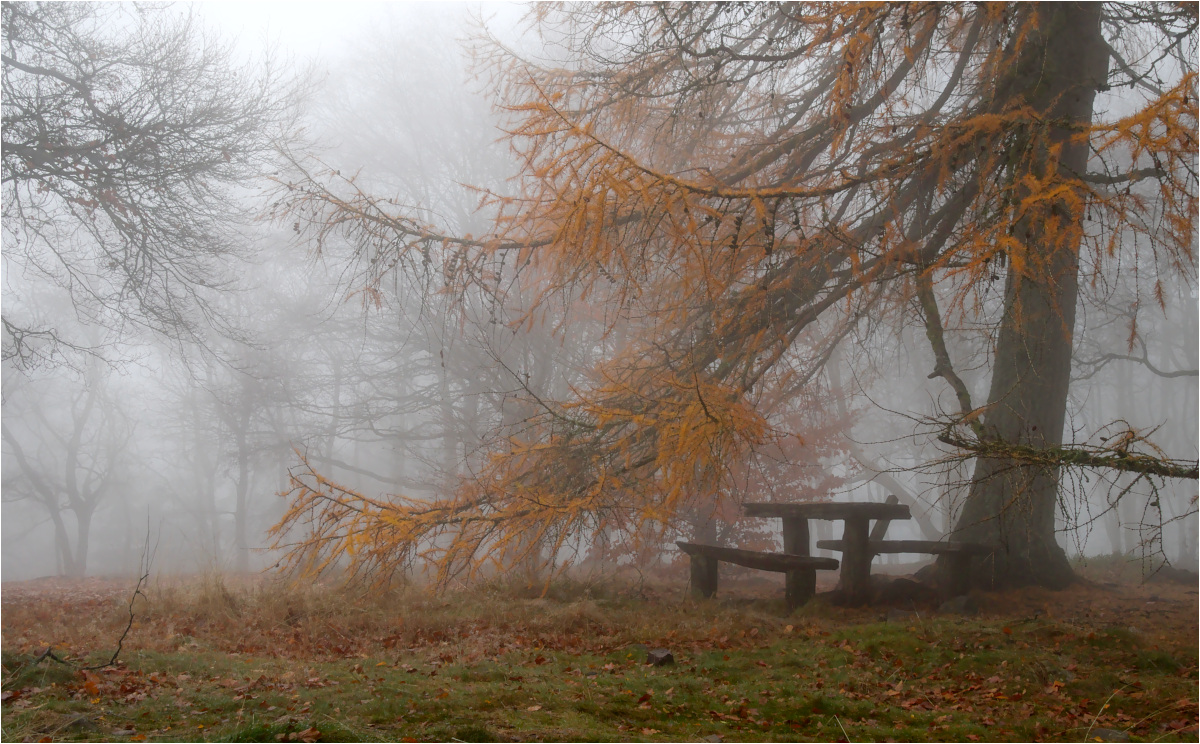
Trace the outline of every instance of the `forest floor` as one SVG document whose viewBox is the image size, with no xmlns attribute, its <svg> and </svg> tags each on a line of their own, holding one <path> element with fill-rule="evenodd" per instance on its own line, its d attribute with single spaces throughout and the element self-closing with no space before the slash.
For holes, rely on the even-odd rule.
<svg viewBox="0 0 1200 744">
<path fill-rule="evenodd" d="M 1109 560 L 1081 569 L 1086 580 L 1058 593 L 1042 590 L 980 594 L 975 616 L 881 607 L 846 610 L 819 599 L 786 616 L 778 584 L 729 573 L 718 602 L 684 599 L 685 570 L 663 584 L 559 581 L 543 596 L 512 583 L 435 596 L 423 592 L 367 593 L 316 586 L 296 588 L 258 577 L 215 577 L 153 581 L 132 607 L 135 617 L 115 664 L 92 670 L 80 668 L 109 661 L 128 622 L 133 581 L 49 579 L 7 583 L 2 586 L 3 740 L 236 741 L 957 741 L 1197 741 L 1197 584 L 1142 580 L 1137 571 Z M 646 648 L 669 648 L 674 664 L 646 665 Z"/>
</svg>

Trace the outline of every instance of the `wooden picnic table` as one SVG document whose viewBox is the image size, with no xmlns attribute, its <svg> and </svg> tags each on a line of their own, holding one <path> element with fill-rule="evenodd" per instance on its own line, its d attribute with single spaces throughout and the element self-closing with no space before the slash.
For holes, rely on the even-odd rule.
<svg viewBox="0 0 1200 744">
<path fill-rule="evenodd" d="M 783 519 L 784 553 L 806 556 L 811 555 L 809 520 L 817 519 L 843 522 L 841 574 L 841 588 L 847 603 L 853 605 L 865 604 L 870 598 L 870 566 L 875 553 L 872 548 L 870 522 L 877 519 L 880 523 L 875 540 L 880 539 L 888 521 L 912 518 L 909 506 L 897 503 L 859 502 L 824 502 L 820 503 L 748 503 L 743 505 L 745 516 Z M 793 587 L 793 583 L 815 581 L 815 573 L 794 571 L 787 573 L 788 591 L 810 595 L 816 587 L 799 586 Z"/>
</svg>

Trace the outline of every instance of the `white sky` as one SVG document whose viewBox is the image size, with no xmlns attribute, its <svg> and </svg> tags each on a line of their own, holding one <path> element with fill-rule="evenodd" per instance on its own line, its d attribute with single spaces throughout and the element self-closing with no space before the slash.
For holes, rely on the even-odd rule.
<svg viewBox="0 0 1200 744">
<path fill-rule="evenodd" d="M 231 2 L 224 0 L 208 0 L 192 5 L 204 20 L 220 31 L 222 37 L 236 40 L 246 52 L 273 44 L 287 56 L 294 56 L 298 62 L 329 60 L 337 56 L 345 46 L 388 15 L 399 20 L 406 18 L 445 18 L 445 23 L 458 25 L 469 13 L 482 11 L 483 17 L 494 17 L 501 26 L 510 26 L 525 13 L 524 7 L 513 3 L 445 2 L 296 2 L 292 0 Z"/>
</svg>

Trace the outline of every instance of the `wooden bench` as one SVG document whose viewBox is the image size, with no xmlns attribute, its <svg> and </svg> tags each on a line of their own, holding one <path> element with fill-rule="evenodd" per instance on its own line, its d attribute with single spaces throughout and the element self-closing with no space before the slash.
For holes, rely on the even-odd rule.
<svg viewBox="0 0 1200 744">
<path fill-rule="evenodd" d="M 870 567 L 873 556 L 867 547 L 872 536 L 881 536 L 891 521 L 909 519 L 911 515 L 908 505 L 899 504 L 893 495 L 886 503 L 866 502 L 749 503 L 744 504 L 744 513 L 750 517 L 780 518 L 783 523 L 784 550 L 788 554 L 810 555 L 809 519 L 844 521 L 843 540 L 850 547 L 842 551 L 841 574 L 839 588 L 843 602 L 852 606 L 869 603 L 870 597 Z M 872 519 L 876 522 L 874 531 L 870 524 Z"/>
<path fill-rule="evenodd" d="M 915 540 L 883 540 L 873 534 L 867 545 L 872 554 L 920 553 L 946 556 L 948 573 L 947 580 L 943 586 L 943 591 L 948 598 L 964 594 L 970 589 L 970 564 L 972 558 L 994 552 L 994 547 L 976 543 Z M 819 540 L 816 544 L 817 548 L 842 552 L 847 548 L 844 540 Z"/>
<path fill-rule="evenodd" d="M 789 611 L 805 603 L 812 597 L 815 590 L 815 570 L 836 570 L 840 566 L 838 559 L 781 553 L 763 552 L 699 544 L 679 541 L 675 544 L 690 557 L 691 586 L 693 595 L 702 598 L 711 598 L 718 588 L 718 566 L 721 561 L 760 570 L 785 573 L 787 577 L 785 599 Z"/>
</svg>

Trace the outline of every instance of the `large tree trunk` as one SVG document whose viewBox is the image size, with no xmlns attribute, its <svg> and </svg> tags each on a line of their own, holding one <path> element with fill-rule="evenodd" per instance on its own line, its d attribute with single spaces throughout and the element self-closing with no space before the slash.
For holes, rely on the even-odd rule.
<svg viewBox="0 0 1200 744">
<path fill-rule="evenodd" d="M 1018 221 L 1015 232 L 1025 245 L 1026 255 L 1010 262 L 1005 291 L 1005 310 L 997 342 L 987 410 L 983 421 L 986 435 L 1007 442 L 1042 447 L 1061 446 L 1069 384 L 1078 279 L 1079 232 L 1064 238 L 1085 216 L 1065 198 Z M 1072 130 L 1091 125 L 1094 96 L 1107 77 L 1107 48 L 1101 33 L 1099 4 L 1063 4 L 1025 5 L 1020 11 L 1034 16 L 1036 29 L 1026 40 L 1009 79 L 1000 89 L 1001 98 L 1023 98 L 1051 126 L 1034 158 L 1012 174 L 1017 184 L 1024 176 L 1045 177 L 1038 167 L 1052 167 L 1051 148 L 1061 147 L 1058 170 L 1076 175 L 1085 172 L 1090 149 L 1086 140 L 1071 140 Z M 955 538 L 997 544 L 999 551 L 975 567 L 974 581 L 982 586 L 1036 584 L 1057 588 L 1069 584 L 1074 577 L 1065 554 L 1055 539 L 1055 517 L 1059 488 L 1057 469 L 1020 466 L 1007 460 L 979 458 L 968 497 L 955 529 Z"/>
</svg>

